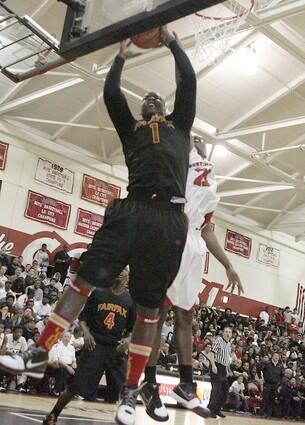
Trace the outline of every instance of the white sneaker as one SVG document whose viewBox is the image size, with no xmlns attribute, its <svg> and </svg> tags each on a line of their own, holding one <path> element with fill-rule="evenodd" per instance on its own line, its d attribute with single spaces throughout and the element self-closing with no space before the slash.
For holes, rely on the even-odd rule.
<svg viewBox="0 0 305 425">
<path fill-rule="evenodd" d="M 136 405 L 138 396 L 140 390 L 137 385 L 128 386 L 124 385 L 121 391 L 116 415 L 115 420 L 118 425 L 134 425 L 136 418 Z"/>
</svg>

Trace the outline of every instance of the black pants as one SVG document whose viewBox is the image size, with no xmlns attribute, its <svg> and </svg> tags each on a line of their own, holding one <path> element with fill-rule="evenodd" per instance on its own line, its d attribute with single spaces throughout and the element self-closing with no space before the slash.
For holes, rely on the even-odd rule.
<svg viewBox="0 0 305 425">
<path fill-rule="evenodd" d="M 63 367 L 61 367 L 53 370 L 53 375 L 55 379 L 55 383 L 54 390 L 55 392 L 60 393 L 64 391 L 68 375 L 67 369 Z"/>
<path fill-rule="evenodd" d="M 297 418 L 301 416 L 301 414 L 302 400 L 295 400 L 290 396 L 286 396 L 288 397 L 284 397 L 283 404 L 282 416 L 285 417 L 290 417 Z"/>
<path fill-rule="evenodd" d="M 262 410 L 263 414 L 264 414 L 271 417 L 273 413 L 278 386 L 277 384 L 271 384 L 265 383 L 264 386 L 262 398 Z"/>
<path fill-rule="evenodd" d="M 154 200 L 140 200 L 129 197 L 125 199 L 117 199 L 107 206 L 103 226 L 96 232 L 91 246 L 84 255 L 82 263 L 78 271 L 79 276 L 96 287 L 107 287 L 112 286 L 114 280 L 128 263 L 130 270 L 129 277 L 129 290 L 134 301 L 139 305 L 150 308 L 158 308 L 162 306 L 165 299 L 167 290 L 174 280 L 179 268 L 186 238 L 187 227 L 181 206 L 169 202 Z"/>
<path fill-rule="evenodd" d="M 117 351 L 115 346 L 106 346 L 98 343 L 93 351 L 83 349 L 79 360 L 79 364 L 72 382 L 68 387 L 68 391 L 75 395 L 75 394 L 80 395 L 87 400 L 95 400 L 99 383 L 104 373 L 106 373 L 107 389 L 105 401 L 110 402 L 114 402 L 118 400 L 119 393 L 125 379 L 126 371 L 126 359 L 119 353 Z"/>
<path fill-rule="evenodd" d="M 229 385 L 227 377 L 227 371 L 226 367 L 216 362 L 216 364 L 218 371 L 216 375 L 211 371 L 210 375 L 211 377 L 211 382 L 212 388 L 210 400 L 208 406 L 212 413 L 219 413 L 226 403 L 229 391 Z"/>
</svg>

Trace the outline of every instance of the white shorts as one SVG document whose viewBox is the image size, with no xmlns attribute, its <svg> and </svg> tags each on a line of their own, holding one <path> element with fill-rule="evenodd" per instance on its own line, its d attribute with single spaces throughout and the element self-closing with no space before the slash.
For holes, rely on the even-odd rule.
<svg viewBox="0 0 305 425">
<path fill-rule="evenodd" d="M 204 288 L 202 281 L 204 272 L 204 267 L 206 255 L 206 245 L 201 236 L 201 232 L 197 230 L 189 230 L 187 236 L 186 242 L 180 266 L 178 273 L 173 283 L 167 291 L 167 298 L 166 305 L 171 305 L 179 307 L 188 311 L 192 309 L 197 302 L 199 294 L 201 293 Z"/>
</svg>

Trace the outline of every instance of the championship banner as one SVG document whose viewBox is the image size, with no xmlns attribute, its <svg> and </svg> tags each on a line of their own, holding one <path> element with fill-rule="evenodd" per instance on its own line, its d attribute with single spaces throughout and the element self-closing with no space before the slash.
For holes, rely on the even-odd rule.
<svg viewBox="0 0 305 425">
<path fill-rule="evenodd" d="M 67 229 L 70 216 L 71 209 L 71 205 L 60 201 L 35 192 L 29 191 L 28 196 L 27 204 L 25 212 L 25 217 L 35 221 L 41 222 L 61 229 L 66 230 Z"/>
<path fill-rule="evenodd" d="M 94 235 L 98 229 L 102 226 L 104 218 L 102 215 L 98 214 L 79 208 L 77 214 L 76 225 L 74 231 L 74 233 L 91 238 L 93 238 Z"/>
<path fill-rule="evenodd" d="M 7 154 L 9 146 L 7 143 L 1 142 L 0 143 L 0 170 L 4 170 L 5 169 Z"/>
<path fill-rule="evenodd" d="M 119 197 L 121 192 L 121 188 L 117 186 L 103 181 L 88 175 L 84 174 L 83 179 L 82 189 L 82 193 L 81 198 L 87 201 L 106 207 L 111 200 Z"/>
<path fill-rule="evenodd" d="M 73 193 L 74 177 L 74 172 L 54 162 L 40 158 L 38 160 L 35 178 L 38 181 L 62 191 L 69 193 Z"/>
<path fill-rule="evenodd" d="M 277 268 L 280 266 L 280 250 L 267 245 L 262 243 L 260 243 L 258 248 L 257 255 L 257 262 L 260 263 Z"/>
<path fill-rule="evenodd" d="M 241 256 L 245 258 L 249 258 L 251 253 L 252 241 L 252 239 L 236 232 L 229 230 L 228 229 L 226 233 L 225 246 L 225 250 L 236 254 Z"/>
</svg>

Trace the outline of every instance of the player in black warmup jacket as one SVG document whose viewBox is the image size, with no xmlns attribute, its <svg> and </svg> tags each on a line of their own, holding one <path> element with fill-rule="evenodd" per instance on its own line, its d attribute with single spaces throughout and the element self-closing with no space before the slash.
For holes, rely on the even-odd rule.
<svg viewBox="0 0 305 425">
<path fill-rule="evenodd" d="M 91 292 L 94 286 L 107 287 L 126 265 L 130 265 L 130 293 L 137 306 L 137 319 L 133 330 L 129 353 L 127 379 L 122 391 L 115 421 L 121 425 L 133 425 L 135 421 L 135 407 L 139 391 L 138 382 L 150 355 L 159 319 L 159 310 L 165 299 L 167 290 L 178 272 L 187 231 L 183 211 L 190 145 L 190 132 L 195 115 L 196 93 L 196 75 L 188 58 L 173 35 L 163 26 L 161 33 L 163 44 L 167 46 L 173 54 L 180 76 L 177 86 L 174 110 L 170 115 L 166 115 L 165 104 L 161 96 L 151 91 L 144 98 L 142 104 L 142 120 L 138 121 L 132 116 L 125 97 L 120 88 L 120 81 L 124 62 L 130 55 L 127 42 L 122 42 L 120 51 L 116 58 L 106 79 L 104 90 L 104 99 L 110 116 L 121 140 L 129 174 L 128 198 L 114 201 L 106 208 L 104 224 L 95 234 L 92 245 L 87 252 L 79 270 L 75 283 L 72 283 L 57 305 L 39 341 L 39 346 L 33 346 L 28 352 L 11 357 L 7 356 L 0 357 L 0 366 L 7 371 L 41 376 L 48 358 L 48 352 L 59 336 L 77 317 Z"/>
<path fill-rule="evenodd" d="M 75 395 L 79 395 L 90 401 L 95 400 L 99 383 L 104 372 L 106 373 L 107 387 L 105 401 L 112 403 L 118 400 L 119 393 L 125 379 L 126 371 L 126 363 L 124 352 L 128 346 L 129 336 L 134 324 L 136 313 L 130 294 L 125 288 L 128 278 L 128 271 L 123 271 L 117 279 L 111 288 L 97 289 L 92 293 L 79 317 L 81 327 L 84 333 L 85 345 L 81 353 L 78 366 L 72 382 L 68 388 L 59 398 L 55 406 L 43 422 L 43 425 L 55 425 L 62 411 Z"/>
</svg>

